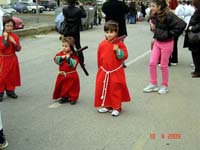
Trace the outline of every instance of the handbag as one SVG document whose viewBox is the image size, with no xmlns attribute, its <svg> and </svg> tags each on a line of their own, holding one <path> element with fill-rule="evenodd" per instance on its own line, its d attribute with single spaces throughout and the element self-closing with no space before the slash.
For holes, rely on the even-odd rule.
<svg viewBox="0 0 200 150">
<path fill-rule="evenodd" d="M 59 33 L 62 34 L 63 34 L 66 27 L 66 22 L 63 21 L 63 23 L 62 21 L 58 30 Z"/>
<path fill-rule="evenodd" d="M 195 45 L 200 43 L 200 32 L 195 33 L 191 31 L 189 31 L 188 34 L 188 42 L 191 44 L 195 44 Z"/>
</svg>

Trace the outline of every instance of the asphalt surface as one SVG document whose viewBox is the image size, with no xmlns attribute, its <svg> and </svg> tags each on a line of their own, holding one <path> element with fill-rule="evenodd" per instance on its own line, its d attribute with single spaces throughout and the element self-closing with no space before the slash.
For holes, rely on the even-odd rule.
<svg viewBox="0 0 200 150">
<path fill-rule="evenodd" d="M 112 117 L 110 113 L 103 114 L 99 114 L 93 106 L 95 79 L 97 69 L 96 62 L 96 52 L 98 44 L 104 37 L 103 30 L 103 26 L 96 26 L 92 29 L 81 32 L 81 42 L 82 46 L 88 45 L 89 49 L 84 51 L 86 62 L 86 67 L 90 73 L 89 77 L 85 76 L 82 70 L 78 68 L 81 84 L 81 91 L 79 100 L 77 104 L 73 106 L 66 104 L 61 105 L 52 101 L 52 94 L 58 70 L 58 66 L 54 64 L 53 59 L 55 55 L 61 48 L 61 44 L 58 38 L 59 36 L 55 31 L 48 34 L 38 35 L 21 38 L 23 49 L 18 55 L 21 71 L 22 86 L 15 90 L 20 97 L 16 100 L 10 99 L 6 97 L 0 105 L 5 133 L 9 143 L 7 150 L 92 150 L 189 150 L 199 150 L 200 132 L 200 102 L 199 100 L 200 82 L 199 78 L 191 78 L 190 74 L 193 70 L 190 66 L 192 61 L 190 52 L 186 49 L 182 49 L 183 41 L 182 35 L 179 40 L 179 65 L 170 67 L 169 86 L 169 93 L 165 95 L 160 95 L 156 93 L 143 93 L 143 88 L 148 84 L 149 80 L 148 64 L 150 51 L 150 43 L 152 39 L 152 34 L 149 30 L 149 25 L 145 22 L 134 25 L 127 25 L 129 35 L 125 41 L 129 51 L 129 57 L 126 62 L 127 66 L 126 72 L 127 82 L 130 92 L 132 100 L 130 103 L 124 103 L 122 114 L 118 117 Z M 158 66 L 158 80 L 161 84 L 160 70 Z"/>
</svg>

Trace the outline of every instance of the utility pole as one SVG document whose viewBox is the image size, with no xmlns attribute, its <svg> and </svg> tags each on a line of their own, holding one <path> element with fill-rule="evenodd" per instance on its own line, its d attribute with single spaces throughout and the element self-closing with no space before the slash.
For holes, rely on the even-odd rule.
<svg viewBox="0 0 200 150">
<path fill-rule="evenodd" d="M 39 13 L 38 4 L 38 0 L 36 0 L 36 13 L 37 23 L 39 23 Z"/>
</svg>

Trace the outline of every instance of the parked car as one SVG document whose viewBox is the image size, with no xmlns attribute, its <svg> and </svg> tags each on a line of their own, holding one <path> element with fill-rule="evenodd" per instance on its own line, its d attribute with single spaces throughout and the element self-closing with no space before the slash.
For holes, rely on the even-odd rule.
<svg viewBox="0 0 200 150">
<path fill-rule="evenodd" d="M 21 19 L 17 17 L 13 16 L 12 19 L 14 20 L 15 24 L 14 30 L 22 29 L 26 26 L 25 25 L 22 19 Z"/>
<path fill-rule="evenodd" d="M 12 9 L 12 5 L 1 5 L 1 8 L 7 13 L 12 13 L 13 14 L 17 12 L 13 7 Z"/>
<path fill-rule="evenodd" d="M 30 2 L 19 2 L 25 5 L 28 9 L 29 13 L 30 12 L 36 13 L 37 8 L 36 3 Z M 42 13 L 44 10 L 45 9 L 44 6 L 38 5 L 39 12 Z"/>
<path fill-rule="evenodd" d="M 38 3 L 42 6 L 44 6 L 45 10 L 55 10 L 57 5 L 57 2 L 53 0 L 43 0 Z"/>
<path fill-rule="evenodd" d="M 12 8 L 13 8 L 18 12 L 23 13 L 27 13 L 28 12 L 28 8 L 22 3 L 16 2 L 18 3 L 14 3 L 12 6 Z"/>
</svg>

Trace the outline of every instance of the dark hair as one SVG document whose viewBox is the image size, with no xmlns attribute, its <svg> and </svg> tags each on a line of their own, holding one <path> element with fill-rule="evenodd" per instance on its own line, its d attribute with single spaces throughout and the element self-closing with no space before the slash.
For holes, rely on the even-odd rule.
<svg viewBox="0 0 200 150">
<path fill-rule="evenodd" d="M 4 29 L 2 30 L 5 30 L 5 25 L 10 22 L 14 23 L 13 24 L 13 29 L 15 25 L 14 19 L 13 21 L 12 17 L 8 16 L 4 16 L 3 19 L 3 27 Z"/>
<path fill-rule="evenodd" d="M 118 33 L 118 27 L 119 29 L 118 24 L 118 23 L 112 20 L 110 20 L 106 22 L 104 26 L 104 30 L 105 32 L 108 31 L 114 31 Z"/>
<path fill-rule="evenodd" d="M 168 7 L 167 1 L 165 0 L 152 0 L 150 1 L 154 3 L 158 6 L 160 6 L 160 10 L 162 10 Z"/>
<path fill-rule="evenodd" d="M 193 0 L 192 2 L 193 6 L 197 9 L 198 12 L 200 12 L 200 0 Z"/>
<path fill-rule="evenodd" d="M 70 47 L 74 47 L 74 45 L 75 41 L 73 37 L 67 36 L 69 37 L 64 37 L 62 38 L 62 42 L 67 42 L 68 43 Z"/>
<path fill-rule="evenodd" d="M 150 2 L 154 3 L 159 7 L 160 5 L 160 12 L 156 14 L 157 17 L 159 21 L 163 22 L 164 21 L 166 17 L 169 12 L 169 8 L 166 0 L 153 0 Z"/>
<path fill-rule="evenodd" d="M 75 5 L 77 0 L 67 0 L 67 3 L 70 5 Z"/>
</svg>

